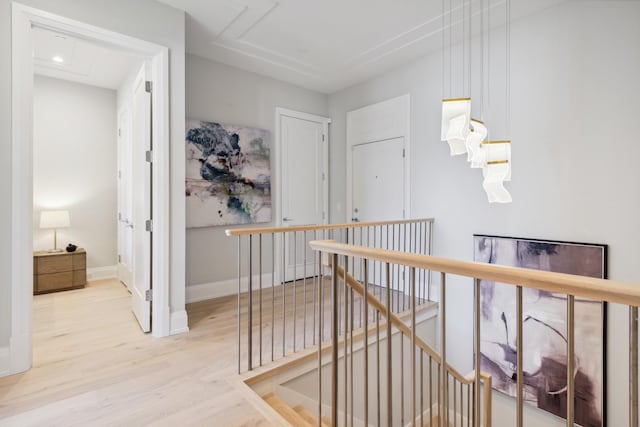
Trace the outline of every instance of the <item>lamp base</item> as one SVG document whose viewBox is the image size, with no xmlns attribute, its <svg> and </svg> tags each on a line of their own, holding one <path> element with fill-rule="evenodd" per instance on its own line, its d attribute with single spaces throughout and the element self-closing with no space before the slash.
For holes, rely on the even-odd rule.
<svg viewBox="0 0 640 427">
<path fill-rule="evenodd" d="M 46 252 L 53 253 L 57 253 L 64 252 L 64 249 L 58 248 L 54 249 L 50 249 Z"/>
</svg>

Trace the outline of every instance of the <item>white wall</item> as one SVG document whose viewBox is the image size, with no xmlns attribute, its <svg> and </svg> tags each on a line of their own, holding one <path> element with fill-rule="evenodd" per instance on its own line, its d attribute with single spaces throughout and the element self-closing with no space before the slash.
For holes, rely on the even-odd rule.
<svg viewBox="0 0 640 427">
<path fill-rule="evenodd" d="M 33 136 L 34 158 L 34 225 L 33 230 L 34 250 L 46 250 L 52 247 L 53 230 L 39 229 L 39 215 L 42 210 L 59 209 L 69 209 L 72 227 L 58 230 L 58 246 L 64 248 L 69 241 L 87 250 L 87 268 L 115 266 L 117 259 L 117 209 L 116 154 L 117 150 L 116 127 L 116 91 L 40 76 L 34 78 L 34 132 Z"/>
<path fill-rule="evenodd" d="M 184 62 L 185 40 L 185 16 L 183 12 L 151 0 L 138 0 L 134 2 L 126 0 L 87 0 L 80 2 L 73 0 L 22 0 L 20 3 L 83 22 L 168 47 L 170 51 L 170 120 L 171 156 L 170 160 L 171 182 L 171 201 L 170 224 L 171 230 L 170 253 L 170 309 L 173 314 L 184 311 L 184 285 L 185 281 L 184 262 L 185 247 L 184 178 L 185 157 L 184 144 Z M 10 200 L 11 188 L 11 6 L 11 0 L 0 0 L 0 179 L 0 197 L 5 201 Z M 12 263 L 10 242 L 11 212 L 11 202 L 5 202 L 0 205 L 0 298 L 0 349 L 8 344 L 11 327 L 11 297 L 10 292 Z"/>
<path fill-rule="evenodd" d="M 479 233 L 609 244 L 609 278 L 639 283 L 637 240 L 640 235 L 640 199 L 638 195 L 640 144 L 633 128 L 640 114 L 637 98 L 640 93 L 640 3 L 623 1 L 581 1 L 565 3 L 512 23 L 512 99 L 513 183 L 507 184 L 515 201 L 508 205 L 488 205 L 481 184 L 481 173 L 469 168 L 464 158 L 449 158 L 447 144 L 440 141 L 441 60 L 439 52 L 367 82 L 329 96 L 329 111 L 333 120 L 331 138 L 331 221 L 342 221 L 346 215 L 336 207 L 345 203 L 344 178 L 345 120 L 347 111 L 406 93 L 411 94 L 412 149 L 412 212 L 414 217 L 435 216 L 435 255 L 467 260 L 473 257 L 472 234 Z M 608 398 L 609 426 L 627 425 L 627 312 L 621 306 L 610 306 L 608 322 Z M 472 294 L 470 281 L 451 278 L 448 287 L 448 354 L 452 363 L 464 372 L 472 369 Z M 492 68 L 494 114 L 486 120 L 490 129 L 505 129 L 499 106 L 503 98 L 504 66 Z M 494 392 L 494 426 L 515 426 L 513 400 Z M 561 425 L 557 419 L 533 410 L 526 410 L 527 426 Z M 504 36 L 495 32 L 495 42 Z"/>
<path fill-rule="evenodd" d="M 274 178 L 274 160 L 277 153 L 273 150 L 275 134 L 275 108 L 281 107 L 313 114 L 327 116 L 327 99 L 326 95 L 195 56 L 187 55 L 186 69 L 187 79 L 187 118 L 262 128 L 270 131 L 270 137 L 272 173 L 272 191 L 274 203 L 278 185 Z M 225 237 L 224 230 L 231 227 L 195 228 L 187 230 L 187 286 L 232 280 L 235 287 L 237 273 L 237 244 L 235 238 Z"/>
</svg>

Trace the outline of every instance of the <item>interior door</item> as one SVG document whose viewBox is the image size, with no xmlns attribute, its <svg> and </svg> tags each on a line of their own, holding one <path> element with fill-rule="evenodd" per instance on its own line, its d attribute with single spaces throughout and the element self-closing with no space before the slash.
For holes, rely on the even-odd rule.
<svg viewBox="0 0 640 427">
<path fill-rule="evenodd" d="M 146 221 L 151 219 L 151 171 L 152 163 L 147 162 L 147 152 L 152 149 L 151 130 L 151 93 L 146 88 L 147 74 L 147 69 L 145 64 L 138 74 L 134 82 L 133 91 L 132 144 L 133 153 L 132 158 L 132 207 L 133 229 L 133 266 L 132 309 L 144 332 L 149 332 L 151 328 L 151 232 L 147 231 L 147 225 Z"/>
<path fill-rule="evenodd" d="M 131 112 L 130 108 L 125 108 L 118 114 L 118 172 L 117 176 L 118 218 L 118 277 L 121 282 L 125 284 L 130 291 L 133 284 L 133 223 L 132 200 L 132 157 Z"/>
<path fill-rule="evenodd" d="M 357 222 L 385 221 L 396 220 L 404 218 L 404 187 L 405 183 L 404 158 L 404 138 L 400 137 L 386 140 L 356 145 L 352 146 L 352 174 L 352 221 Z M 386 233 L 381 233 L 377 241 L 375 237 L 371 239 L 368 231 L 365 236 L 353 237 L 362 240 L 365 245 L 387 248 L 397 244 L 402 247 L 404 237 L 399 235 L 393 238 L 393 242 L 386 242 L 389 237 Z M 384 267 L 380 262 L 370 262 L 368 283 L 386 287 Z M 390 274 L 393 279 L 392 288 L 398 289 L 404 277 L 394 271 Z M 354 272 L 357 278 L 361 273 L 360 265 L 354 265 Z"/>
<path fill-rule="evenodd" d="M 324 123 L 287 116 L 281 116 L 280 124 L 282 179 L 282 226 L 291 226 L 321 224 L 325 222 L 326 215 L 323 211 L 324 207 L 324 158 L 325 142 L 323 138 Z M 285 280 L 291 280 L 295 277 L 299 279 L 305 275 L 309 276 L 313 270 L 315 264 L 313 252 L 308 248 L 308 242 L 314 239 L 313 233 L 307 233 L 305 242 L 305 233 L 297 233 L 296 241 L 290 232 L 289 241 L 285 247 Z"/>
<path fill-rule="evenodd" d="M 352 161 L 352 221 L 358 222 L 397 220 L 404 217 L 404 173 L 404 137 L 391 139 L 352 146 Z"/>
</svg>

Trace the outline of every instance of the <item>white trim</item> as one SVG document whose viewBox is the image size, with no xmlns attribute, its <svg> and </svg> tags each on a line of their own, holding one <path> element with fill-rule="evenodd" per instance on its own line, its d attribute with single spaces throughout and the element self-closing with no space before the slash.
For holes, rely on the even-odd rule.
<svg viewBox="0 0 640 427">
<path fill-rule="evenodd" d="M 10 374 L 10 372 L 9 368 L 11 363 L 10 362 L 10 358 L 11 354 L 10 351 L 10 347 L 3 347 L 1 348 L 0 349 L 0 377 L 5 376 Z"/>
<path fill-rule="evenodd" d="M 118 265 L 113 265 L 111 266 L 107 266 L 91 268 L 87 268 L 87 281 L 91 281 L 107 279 L 118 279 Z"/>
<path fill-rule="evenodd" d="M 238 278 L 225 280 L 186 286 L 186 303 L 192 303 L 227 296 L 238 294 Z M 271 273 L 266 273 L 262 275 L 263 289 L 271 288 Z M 246 292 L 248 289 L 248 282 L 247 277 L 242 277 L 241 282 L 241 292 Z M 259 285 L 260 275 L 253 275 L 253 286 L 257 289 Z M 275 286 L 280 286 L 279 281 L 274 279 Z"/>
<path fill-rule="evenodd" d="M 396 138 L 404 137 L 404 147 L 405 151 L 404 164 L 404 180 L 405 184 L 404 193 L 404 219 L 412 218 L 411 213 L 411 141 L 410 137 L 411 123 L 411 103 L 410 94 L 404 95 L 366 106 L 356 110 L 348 111 L 347 116 L 346 166 L 346 221 L 350 222 L 353 216 L 352 195 L 353 176 L 352 165 L 352 154 L 354 146 L 370 142 L 374 142 Z M 380 108 L 384 108 L 388 106 L 401 115 L 401 119 L 387 126 L 387 123 L 380 123 L 384 128 L 383 132 L 372 135 L 358 136 L 354 136 L 352 130 L 349 125 L 353 113 L 359 113 L 364 110 Z"/>
<path fill-rule="evenodd" d="M 152 78 L 154 82 L 153 109 L 153 126 L 155 162 L 153 170 L 154 187 L 153 204 L 154 219 L 153 258 L 153 336 L 166 336 L 170 334 L 169 285 L 169 158 L 169 53 L 168 48 L 63 17 L 13 2 L 12 7 L 12 180 L 12 236 L 11 311 L 10 374 L 30 369 L 32 356 L 31 339 L 32 285 L 32 220 L 33 210 L 32 189 L 33 67 L 31 53 L 33 48 L 31 26 L 44 27 L 71 34 L 79 38 L 117 47 L 152 58 Z"/>
<path fill-rule="evenodd" d="M 188 318 L 186 310 L 182 310 L 180 311 L 172 312 L 170 320 L 170 335 L 174 335 L 189 332 L 188 322 Z"/>
</svg>

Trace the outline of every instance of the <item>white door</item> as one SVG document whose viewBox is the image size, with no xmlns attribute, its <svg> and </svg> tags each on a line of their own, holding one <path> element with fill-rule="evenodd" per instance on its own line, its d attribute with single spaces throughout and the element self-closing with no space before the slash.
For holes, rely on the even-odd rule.
<svg viewBox="0 0 640 427">
<path fill-rule="evenodd" d="M 132 157 L 131 110 L 125 107 L 120 113 L 118 117 L 118 172 L 117 177 L 118 183 L 117 187 L 118 201 L 118 278 L 123 283 L 131 290 L 133 282 L 133 232 L 132 197 Z"/>
<path fill-rule="evenodd" d="M 292 226 L 322 224 L 326 222 L 326 149 L 327 145 L 326 136 L 327 119 L 323 118 L 315 120 L 311 117 L 305 119 L 288 115 L 281 115 L 279 124 L 280 134 L 280 153 L 282 198 L 281 203 L 281 220 L 283 226 Z M 306 238 L 304 233 L 297 233 L 296 240 L 291 233 L 289 241 L 285 247 L 285 280 L 291 280 L 295 277 L 299 279 L 305 275 L 310 276 L 315 265 L 313 251 L 308 248 L 308 241 L 315 239 L 313 233 L 307 233 Z"/>
<path fill-rule="evenodd" d="M 398 220 L 404 218 L 405 195 L 404 186 L 405 181 L 404 160 L 404 137 L 357 145 L 352 146 L 352 221 L 359 222 Z"/>
<path fill-rule="evenodd" d="M 151 252 L 151 233 L 146 230 L 146 221 L 151 219 L 151 163 L 147 162 L 146 155 L 147 151 L 151 149 L 151 93 L 146 91 L 147 71 L 144 65 L 135 80 L 133 88 L 132 145 L 133 150 L 132 161 L 132 199 L 133 235 L 133 264 L 132 309 L 144 332 L 149 332 L 151 328 Z"/>
<path fill-rule="evenodd" d="M 352 146 L 352 218 L 354 222 L 364 222 L 398 220 L 404 218 L 404 188 L 405 180 L 404 137 L 356 145 Z M 369 246 L 373 246 L 385 248 L 393 246 L 387 233 L 382 233 L 378 236 L 371 237 L 367 230 L 366 236 L 353 235 L 355 240 Z M 369 266 L 369 278 L 368 283 L 385 286 L 386 282 L 382 263 L 372 261 Z M 392 288 L 397 289 L 402 279 L 394 270 L 392 276 Z M 402 244 L 403 240 L 401 236 L 396 237 L 392 234 L 394 243 Z M 357 278 L 361 273 L 359 265 L 354 265 L 354 272 Z"/>
</svg>

